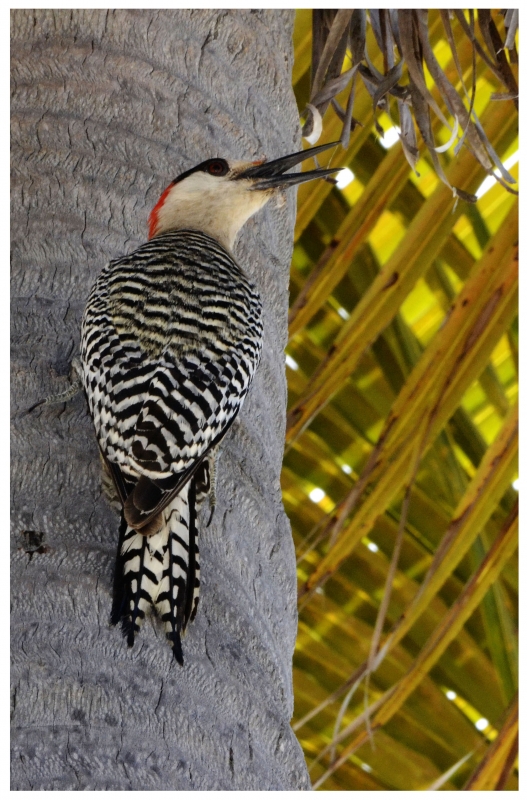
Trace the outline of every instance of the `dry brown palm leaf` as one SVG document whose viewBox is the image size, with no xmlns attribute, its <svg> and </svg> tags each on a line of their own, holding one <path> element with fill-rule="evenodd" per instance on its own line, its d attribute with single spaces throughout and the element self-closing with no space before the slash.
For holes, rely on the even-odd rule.
<svg viewBox="0 0 527 800">
<path fill-rule="evenodd" d="M 439 65 L 429 41 L 428 14 L 427 10 L 313 10 L 313 51 L 310 99 L 303 114 L 306 118 L 302 133 L 313 145 L 322 133 L 324 116 L 331 102 L 343 122 L 340 140 L 347 146 L 352 128 L 362 120 L 353 118 L 356 76 L 360 77 L 371 96 L 374 115 L 379 107 L 398 118 L 400 136 L 405 154 L 411 166 L 415 168 L 419 150 L 414 126 L 415 122 L 438 176 L 458 197 L 472 203 L 476 201 L 475 196 L 449 182 L 437 153 L 450 149 L 456 139 L 459 127 L 463 133 L 457 146 L 466 145 L 489 176 L 498 170 L 497 178 L 507 190 L 513 192 L 515 180 L 502 164 L 475 112 L 475 57 L 483 58 L 507 91 L 494 94 L 495 99 L 517 101 L 518 92 L 517 81 L 512 67 L 516 62 L 515 37 L 518 30 L 518 10 L 505 11 L 504 26 L 506 34 L 503 41 L 491 11 L 478 9 L 477 20 L 484 46 L 476 35 L 474 11 L 440 12 L 444 31 L 461 78 L 462 94 L 458 93 Z M 458 47 L 452 29 L 452 22 L 461 28 L 472 48 L 473 58 L 472 94 L 467 93 L 459 64 Z M 382 71 L 373 65 L 367 50 L 367 29 L 369 25 L 383 60 Z M 437 145 L 432 130 L 431 110 L 449 133 L 448 143 Z M 344 112 L 336 99 L 353 80 Z M 341 71 L 348 51 L 351 67 Z M 427 72 L 434 82 L 434 94 L 428 86 Z M 390 96 L 396 99 L 396 110 L 391 108 Z M 382 136 L 383 130 L 376 121 L 377 129 Z"/>
</svg>

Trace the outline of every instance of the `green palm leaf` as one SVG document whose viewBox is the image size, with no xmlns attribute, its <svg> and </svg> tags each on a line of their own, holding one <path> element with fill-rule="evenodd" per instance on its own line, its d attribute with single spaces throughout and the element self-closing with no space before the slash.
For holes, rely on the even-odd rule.
<svg viewBox="0 0 527 800">
<path fill-rule="evenodd" d="M 342 190 L 329 183 L 307 184 L 299 190 L 296 239 L 291 280 L 290 340 L 288 347 L 289 408 L 282 490 L 297 546 L 300 612 L 294 679 L 296 701 L 294 725 L 305 752 L 315 788 L 384 790 L 517 788 L 517 491 L 512 485 L 517 475 L 517 203 L 508 180 L 485 184 L 485 154 L 505 164 L 509 178 L 517 179 L 518 122 L 514 96 L 515 50 L 496 53 L 496 34 L 513 45 L 516 21 L 513 13 L 432 13 L 406 12 L 399 17 L 404 53 L 399 86 L 416 71 L 408 46 L 410 25 L 431 42 L 424 69 L 430 129 L 436 144 L 451 145 L 444 153 L 430 153 L 427 130 L 415 140 L 421 154 L 414 173 L 404 154 L 408 141 L 383 148 L 375 125 L 387 130 L 402 110 L 396 93 L 374 110 L 365 81 L 356 79 L 349 147 L 331 161 L 350 168 L 355 178 Z M 357 15 L 298 11 L 293 79 L 300 110 L 310 101 L 310 52 L 315 55 L 324 142 L 339 137 L 350 92 L 349 80 L 332 103 L 326 97 L 361 48 Z M 387 75 L 390 50 L 382 33 L 386 18 L 369 11 L 364 41 L 373 74 Z M 455 154 L 452 133 L 445 124 L 453 102 L 468 145 Z M 350 32 L 346 49 L 322 53 L 333 23 Z M 473 107 L 485 134 L 475 145 L 469 115 Z M 442 79 L 443 74 L 464 103 L 465 117 Z M 460 197 L 478 194 L 477 204 L 454 198 L 450 187 L 458 187 Z M 420 106 L 412 93 L 412 113 Z"/>
</svg>

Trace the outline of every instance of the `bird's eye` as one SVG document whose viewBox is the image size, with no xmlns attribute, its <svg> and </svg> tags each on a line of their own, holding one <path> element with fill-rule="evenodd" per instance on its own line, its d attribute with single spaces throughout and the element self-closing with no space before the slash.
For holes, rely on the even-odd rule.
<svg viewBox="0 0 527 800">
<path fill-rule="evenodd" d="M 226 175 L 228 171 L 228 167 L 227 163 L 223 160 L 218 159 L 213 161 L 209 162 L 207 169 L 210 175 L 217 176 L 222 176 Z"/>
</svg>

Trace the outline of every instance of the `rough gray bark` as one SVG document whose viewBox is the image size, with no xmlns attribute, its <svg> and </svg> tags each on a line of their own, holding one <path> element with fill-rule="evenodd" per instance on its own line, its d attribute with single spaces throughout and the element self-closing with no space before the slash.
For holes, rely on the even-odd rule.
<svg viewBox="0 0 527 800">
<path fill-rule="evenodd" d="M 13 143 L 13 444 L 12 673 L 13 683 L 12 788 L 17 790 L 298 789 L 310 787 L 303 755 L 289 725 L 293 705 L 291 660 L 296 632 L 296 588 L 294 554 L 289 524 L 282 507 L 279 481 L 284 435 L 286 390 L 283 361 L 294 206 L 293 196 L 284 208 L 270 206 L 247 224 L 235 253 L 261 290 L 265 312 L 264 358 L 243 410 L 220 460 L 218 505 L 212 526 L 204 530 L 201 544 L 202 605 L 184 641 L 185 667 L 178 667 L 160 627 L 148 619 L 133 649 L 128 650 L 119 630 L 109 626 L 112 575 L 118 529 L 117 518 L 101 496 L 97 446 L 83 396 L 23 416 L 22 411 L 42 397 L 66 389 L 69 363 L 78 350 L 81 313 L 94 278 L 109 259 L 131 251 L 146 239 L 147 215 L 163 188 L 181 171 L 208 157 L 279 157 L 299 145 L 298 123 L 290 82 L 293 11 L 48 11 L 12 11 Z"/>
</svg>

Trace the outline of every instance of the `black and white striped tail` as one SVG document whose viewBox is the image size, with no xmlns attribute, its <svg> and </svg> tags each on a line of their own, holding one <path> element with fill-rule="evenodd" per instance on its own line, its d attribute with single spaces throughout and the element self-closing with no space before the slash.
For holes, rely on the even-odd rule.
<svg viewBox="0 0 527 800">
<path fill-rule="evenodd" d="M 164 525 L 156 534 L 145 536 L 129 526 L 122 517 L 114 586 L 114 602 L 111 619 L 112 624 L 117 624 L 120 620 L 129 646 L 133 646 L 136 635 L 147 612 L 153 607 L 164 624 L 166 635 L 171 643 L 174 656 L 179 663 L 183 664 L 181 637 L 189 621 L 194 619 L 198 607 L 200 578 L 197 520 L 198 505 L 203 496 L 203 481 L 193 478 L 163 511 Z"/>
</svg>

